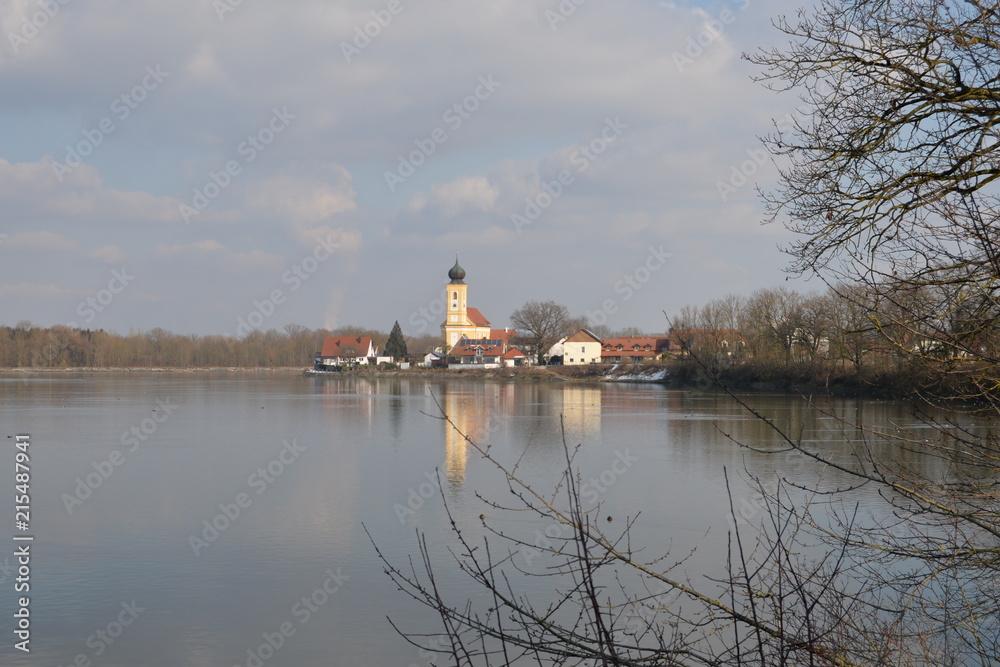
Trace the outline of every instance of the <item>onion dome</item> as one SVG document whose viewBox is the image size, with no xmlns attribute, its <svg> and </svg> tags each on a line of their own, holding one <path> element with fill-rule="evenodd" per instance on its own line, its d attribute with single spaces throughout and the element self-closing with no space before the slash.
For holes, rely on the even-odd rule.
<svg viewBox="0 0 1000 667">
<path fill-rule="evenodd" d="M 459 265 L 457 253 L 456 256 L 456 261 L 454 266 L 449 270 L 448 275 L 452 284 L 464 284 L 463 279 L 465 278 L 466 274 L 465 270 Z"/>
</svg>

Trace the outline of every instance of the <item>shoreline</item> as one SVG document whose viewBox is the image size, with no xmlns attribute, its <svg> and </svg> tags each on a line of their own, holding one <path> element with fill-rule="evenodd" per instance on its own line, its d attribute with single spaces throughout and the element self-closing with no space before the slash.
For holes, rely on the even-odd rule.
<svg viewBox="0 0 1000 667">
<path fill-rule="evenodd" d="M 0 368 L 0 377 L 40 375 L 97 374 L 200 374 L 293 375 L 316 379 L 336 379 L 354 377 L 379 378 L 397 378 L 519 382 L 564 382 L 577 384 L 624 383 L 658 384 L 667 388 L 700 391 L 722 390 L 720 386 L 710 382 L 693 381 L 675 366 L 635 366 L 619 367 L 602 365 L 598 366 L 535 366 L 486 369 L 480 368 L 449 369 L 414 367 L 405 370 L 397 369 L 382 370 L 371 367 L 361 367 L 339 372 L 313 373 L 310 367 L 114 367 Z M 908 393 L 897 388 L 835 384 L 826 385 L 786 381 L 743 381 L 729 377 L 728 390 L 742 393 L 780 393 L 794 395 L 862 396 L 876 398 L 901 398 Z"/>
<path fill-rule="evenodd" d="M 7 374 L 56 374 L 79 373 L 179 373 L 218 372 L 243 373 L 303 373 L 309 368 L 301 367 L 275 367 L 265 368 L 243 367 L 71 367 L 49 368 L 30 368 L 19 367 L 15 368 L 0 368 L 0 375 Z"/>
</svg>

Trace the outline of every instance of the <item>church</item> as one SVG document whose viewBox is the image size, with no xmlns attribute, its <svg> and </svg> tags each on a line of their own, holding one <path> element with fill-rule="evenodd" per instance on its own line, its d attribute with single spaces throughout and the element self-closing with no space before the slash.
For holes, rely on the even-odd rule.
<svg viewBox="0 0 1000 667">
<path fill-rule="evenodd" d="M 467 272 L 460 266 L 457 255 L 455 264 L 448 272 L 449 282 L 446 287 L 446 318 L 441 327 L 445 350 L 449 351 L 448 356 L 449 365 L 456 363 L 502 363 L 502 359 L 506 354 L 524 356 L 512 347 L 509 341 L 517 335 L 513 329 L 492 329 L 490 323 L 479 310 L 468 306 L 468 286 L 464 281 Z"/>
<path fill-rule="evenodd" d="M 446 320 L 441 326 L 445 350 L 451 350 L 463 338 L 474 340 L 491 338 L 491 324 L 477 309 L 468 307 L 467 300 L 468 285 L 464 281 L 467 272 L 460 266 L 457 255 L 455 264 L 448 273 L 450 281 L 447 286 Z"/>
</svg>

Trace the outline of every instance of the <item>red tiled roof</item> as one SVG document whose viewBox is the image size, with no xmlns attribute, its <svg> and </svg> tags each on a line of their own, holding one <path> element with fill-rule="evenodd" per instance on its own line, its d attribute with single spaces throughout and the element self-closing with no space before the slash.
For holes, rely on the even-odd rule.
<svg viewBox="0 0 1000 667">
<path fill-rule="evenodd" d="M 602 340 L 602 357 L 619 356 L 644 357 L 654 357 L 669 348 L 668 344 L 669 338 L 651 337 L 622 337 L 620 338 L 611 338 Z M 634 349 L 638 344 L 639 350 Z M 647 344 L 650 349 L 646 350 Z M 606 348 L 610 346 L 610 351 Z"/>
<path fill-rule="evenodd" d="M 467 316 L 472 323 L 474 325 L 478 327 L 490 327 L 490 322 L 482 315 L 478 309 L 469 307 L 467 310 Z"/>
<path fill-rule="evenodd" d="M 326 337 L 324 343 L 320 356 L 323 357 L 360 357 L 367 356 L 370 349 L 374 349 L 371 337 Z"/>
<path fill-rule="evenodd" d="M 484 339 L 472 340 L 463 338 L 455 345 L 449 353 L 449 356 L 476 356 L 476 349 L 481 347 L 483 356 L 499 356 L 503 354 L 504 345 L 502 341 L 494 339 Z"/>
<path fill-rule="evenodd" d="M 491 329 L 489 338 L 503 341 L 505 345 L 510 345 L 511 338 L 517 338 L 517 332 L 513 329 Z"/>
<path fill-rule="evenodd" d="M 502 359 L 514 359 L 520 357 L 525 357 L 525 355 L 516 348 L 511 348 L 507 353 L 503 355 Z"/>
</svg>

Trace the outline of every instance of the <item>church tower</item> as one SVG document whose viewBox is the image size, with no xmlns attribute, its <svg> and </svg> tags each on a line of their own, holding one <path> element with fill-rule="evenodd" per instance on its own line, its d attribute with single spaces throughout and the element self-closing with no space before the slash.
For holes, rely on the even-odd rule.
<svg viewBox="0 0 1000 667">
<path fill-rule="evenodd" d="M 456 252 L 456 261 L 454 266 L 449 270 L 448 275 L 451 281 L 447 284 L 446 305 L 446 319 L 441 328 L 446 350 L 450 350 L 459 340 L 470 324 L 468 316 L 467 293 L 468 286 L 463 282 L 467 272 L 460 266 Z"/>
<path fill-rule="evenodd" d="M 441 326 L 444 349 L 450 352 L 463 338 L 473 341 L 487 341 L 486 345 L 493 347 L 507 345 L 501 338 L 506 342 L 508 331 L 491 330 L 491 324 L 478 309 L 468 306 L 467 295 L 468 286 L 464 281 L 466 273 L 459 263 L 456 252 L 456 262 L 448 273 L 450 281 L 446 286 L 446 300 L 445 321 Z"/>
</svg>

